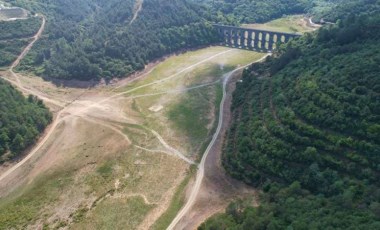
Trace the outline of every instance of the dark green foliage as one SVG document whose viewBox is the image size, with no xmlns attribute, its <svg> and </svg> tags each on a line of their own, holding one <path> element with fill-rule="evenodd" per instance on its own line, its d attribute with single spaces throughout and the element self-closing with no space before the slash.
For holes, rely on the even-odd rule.
<svg viewBox="0 0 380 230">
<path fill-rule="evenodd" d="M 15 61 L 18 56 L 22 51 L 28 44 L 31 37 L 34 36 L 40 27 L 41 23 L 41 18 L 34 17 L 29 19 L 12 21 L 0 21 L 0 67 L 5 67 L 11 65 L 12 62 Z"/>
<path fill-rule="evenodd" d="M 324 14 L 318 16 L 323 18 L 327 21 L 336 22 L 336 20 L 349 13 L 353 15 L 363 14 L 363 13 L 372 15 L 379 14 L 380 14 L 380 0 L 334 0 L 338 2 L 338 3 L 335 7 Z"/>
<path fill-rule="evenodd" d="M 1 41 L 0 39 L 0 67 L 9 66 L 12 62 L 16 60 L 18 56 L 22 51 L 24 47 L 28 45 L 28 40 L 22 39 L 24 40 L 13 40 Z"/>
<path fill-rule="evenodd" d="M 227 19 L 234 18 L 237 22 L 242 23 L 260 23 L 268 21 L 274 18 L 278 18 L 286 15 L 304 13 L 306 9 L 310 8 L 312 6 L 311 1 L 299 0 L 263 0 L 259 1 L 245 0 L 209 0 L 210 3 L 215 14 L 219 16 L 222 15 L 227 15 Z"/>
<path fill-rule="evenodd" d="M 36 1 L 18 0 L 9 0 L 14 4 L 28 9 L 34 12 L 40 12 L 47 16 L 48 22 L 44 38 L 38 41 L 37 43 L 18 68 L 23 71 L 34 71 L 36 74 L 51 78 L 90 80 L 104 78 L 123 77 L 143 68 L 148 62 L 182 49 L 192 48 L 211 44 L 220 40 L 212 27 L 212 23 L 218 23 L 237 24 L 241 22 L 263 22 L 287 14 L 300 13 L 311 7 L 308 1 L 300 0 L 220 1 L 172 0 L 147 0 L 143 2 L 142 10 L 135 21 L 130 25 L 133 13 L 134 0 L 121 1 L 117 0 L 104 1 L 96 0 L 69 1 L 65 0 Z"/>
<path fill-rule="evenodd" d="M 0 41 L 3 40 L 10 39 L 29 38 L 35 35 L 36 31 L 37 32 L 41 25 L 41 19 L 37 17 L 31 17 L 33 18 L 23 20 L 7 21 L 0 21 Z"/>
<path fill-rule="evenodd" d="M 350 16 L 333 27 L 321 29 L 318 33 L 306 35 L 282 48 L 264 63 L 254 65 L 244 72 L 243 83 L 238 85 L 234 95 L 232 112 L 234 118 L 224 147 L 223 164 L 231 175 L 249 184 L 262 188 L 263 192 L 260 208 L 234 208 L 236 215 L 228 213 L 207 222 L 199 229 L 380 229 L 380 204 L 380 156 L 380 45 L 380 16 L 375 16 Z M 214 228 L 219 224 L 229 226 L 225 228 Z"/>
<path fill-rule="evenodd" d="M 374 202 L 370 203 L 369 208 L 361 206 L 357 207 L 352 206 L 354 203 L 352 194 L 349 190 L 344 194 L 330 199 L 320 196 L 311 195 L 308 191 L 301 188 L 297 181 L 288 187 L 280 188 L 273 185 L 269 191 L 261 197 L 262 205 L 257 208 L 251 207 L 247 204 L 241 201 L 230 204 L 225 213 L 213 217 L 198 228 L 200 230 L 248 230 L 271 229 L 275 230 L 290 229 L 304 230 L 313 229 L 349 229 L 376 230 L 380 228 L 379 215 L 374 213 L 373 209 L 379 210 L 379 202 Z"/>
<path fill-rule="evenodd" d="M 148 62 L 179 50 L 210 44 L 218 39 L 212 28 L 211 24 L 207 22 L 207 12 L 206 8 L 189 0 L 172 0 L 168 1 L 158 0 L 148 0 L 143 2 L 143 9 L 135 21 L 130 25 L 133 13 L 134 0 L 122 1 L 118 0 L 104 1 L 91 0 L 79 1 L 54 0 L 41 3 L 22 0 L 10 1 L 27 9 L 45 14 L 48 19 L 46 34 L 45 38 L 40 40 L 22 63 L 18 70 L 28 70 L 41 71 L 36 73 L 44 76 L 68 79 L 74 78 L 84 80 L 117 77 L 123 77 L 135 71 L 143 68 Z"/>
<path fill-rule="evenodd" d="M 354 179 L 374 181 L 379 174 L 380 146 L 377 130 L 380 122 L 378 90 L 380 66 L 379 30 L 369 30 L 379 22 L 374 19 L 360 17 L 349 23 L 350 18 L 342 24 L 342 28 L 323 29 L 313 38 L 311 34 L 298 41 L 290 43 L 279 58 L 271 59 L 266 63 L 252 66 L 252 73 L 246 73 L 244 79 L 245 84 L 239 86 L 234 101 L 233 108 L 238 118 L 249 126 L 234 122 L 226 150 L 225 164 L 237 176 L 257 186 L 269 176 L 276 180 L 290 183 L 295 180 L 300 180 L 304 186 L 318 193 L 333 195 L 334 189 L 329 187 L 339 178 L 343 178 L 349 175 Z M 252 77 L 256 74 L 261 77 Z"/>
<path fill-rule="evenodd" d="M 1 161 L 17 156 L 19 154 L 28 147 L 35 142 L 40 133 L 43 131 L 50 122 L 52 118 L 51 114 L 41 101 L 32 96 L 26 98 L 5 81 L 0 79 L 0 153 Z"/>
</svg>

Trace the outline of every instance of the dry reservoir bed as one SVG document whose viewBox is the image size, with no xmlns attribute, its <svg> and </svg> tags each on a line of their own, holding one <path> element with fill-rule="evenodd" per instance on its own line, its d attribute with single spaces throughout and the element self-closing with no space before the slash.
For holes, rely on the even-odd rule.
<svg viewBox="0 0 380 230">
<path fill-rule="evenodd" d="M 213 134 L 221 96 L 221 77 L 226 73 L 238 67 L 252 62 L 260 58 L 262 54 L 241 50 L 232 50 L 222 47 L 211 47 L 171 57 L 154 67 L 148 74 L 124 85 L 122 80 L 118 84 L 87 89 L 78 89 L 59 87 L 33 76 L 18 76 L 24 90 L 47 99 L 47 103 L 55 113 L 55 121 L 50 127 L 30 158 L 16 168 L 12 165 L 2 166 L 0 177 L 0 229 L 11 227 L 33 229 L 40 227 L 83 229 L 162 229 L 170 222 L 171 212 L 175 214 L 181 203 L 178 197 L 184 181 L 195 167 L 202 151 Z M 2 77 L 17 82 L 13 75 L 7 72 L 0 73 Z M 178 205 L 172 205 L 175 199 Z"/>
</svg>

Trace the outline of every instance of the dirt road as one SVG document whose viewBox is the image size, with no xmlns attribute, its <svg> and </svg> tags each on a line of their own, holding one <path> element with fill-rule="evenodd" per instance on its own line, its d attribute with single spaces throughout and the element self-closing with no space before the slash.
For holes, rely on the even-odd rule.
<svg viewBox="0 0 380 230">
<path fill-rule="evenodd" d="M 319 29 L 321 26 L 320 24 L 317 24 L 313 22 L 312 17 L 311 17 L 307 19 L 307 25 L 312 28 L 313 28 L 313 30 Z"/>
<path fill-rule="evenodd" d="M 21 83 L 17 75 L 13 70 L 20 62 L 26 55 L 30 50 L 34 44 L 41 36 L 45 28 L 46 20 L 44 16 L 40 16 L 42 17 L 42 23 L 40 28 L 36 34 L 33 38 L 32 42 L 27 46 L 13 63 L 10 68 L 9 70 L 14 77 L 16 78 L 16 82 L 10 81 L 11 83 L 16 84 L 16 86 L 20 89 L 25 92 L 32 93 L 34 93 L 29 90 L 24 88 Z M 57 126 L 59 122 L 59 118 L 63 110 L 57 114 L 57 117 L 49 129 L 45 136 L 29 154 L 21 161 L 5 172 L 0 176 L 0 181 L 1 181 L 31 158 L 42 146 L 49 138 Z M 46 100 L 51 103 L 56 104 L 56 102 L 47 98 L 41 98 L 42 100 Z M 61 106 L 60 104 L 57 105 Z"/>
<path fill-rule="evenodd" d="M 50 103 L 56 106 L 60 107 L 64 107 L 64 104 L 55 100 L 46 97 L 40 93 L 26 88 L 22 85 L 18 76 L 14 71 L 14 67 L 15 69 L 19 64 L 23 58 L 24 58 L 41 36 L 45 28 L 46 23 L 46 19 L 43 15 L 39 15 L 37 16 L 42 18 L 42 23 L 39 29 L 36 34 L 32 37 L 33 40 L 29 43 L 17 58 L 12 64 L 9 69 L 10 74 L 15 78 L 15 82 L 9 79 L 4 79 L 11 83 L 15 85 L 22 91 L 25 93 L 34 95 L 38 97 L 42 100 L 48 103 Z"/>
<path fill-rule="evenodd" d="M 43 137 L 26 157 L 15 165 L 3 173 L 0 177 L 0 182 L 10 175 L 12 173 L 19 168 L 31 158 L 40 150 L 53 134 L 59 124 L 65 119 L 75 116 L 81 116 L 85 112 L 110 100 L 149 86 L 156 84 L 161 83 L 174 78 L 187 71 L 191 70 L 200 65 L 214 58 L 232 51 L 233 50 L 228 50 L 216 54 L 192 65 L 185 68 L 180 71 L 165 78 L 146 84 L 142 85 L 126 91 L 109 96 L 97 102 L 94 102 L 81 108 L 77 109 L 64 117 L 61 116 L 67 112 L 68 105 L 64 106 L 60 105 L 62 109 L 56 116 L 48 131 L 44 137 Z M 24 88 L 21 83 L 16 73 L 13 72 L 13 70 L 20 62 L 26 55 L 33 45 L 40 37 L 45 27 L 45 19 L 42 15 L 43 21 L 41 27 L 35 36 L 33 41 L 27 46 L 12 65 L 10 71 L 17 81 L 17 87 L 24 91 L 31 93 L 37 96 L 41 99 L 47 102 L 53 101 L 38 94 L 36 95 L 35 92 Z M 53 104 L 58 102 L 53 102 Z"/>
<path fill-rule="evenodd" d="M 27 46 L 13 63 L 10 68 L 10 71 L 14 72 L 13 71 L 13 70 L 20 62 L 23 59 L 33 46 L 36 41 L 40 38 L 45 28 L 46 20 L 44 16 L 43 15 L 39 15 L 37 16 L 42 18 L 42 23 L 40 28 L 33 38 L 32 42 Z"/>
<path fill-rule="evenodd" d="M 232 49 L 215 54 L 183 69 L 169 76 L 159 80 L 136 87 L 120 93 L 116 93 L 105 97 L 97 101 L 92 101 L 80 107 L 72 109 L 72 104 L 64 104 L 53 99 L 44 96 L 38 92 L 25 88 L 22 84 L 17 74 L 13 71 L 27 54 L 41 36 L 44 30 L 46 21 L 45 17 L 42 16 L 42 24 L 39 30 L 33 38 L 32 42 L 26 47 L 12 65 L 9 70 L 12 75 L 15 79 L 15 81 L 10 81 L 24 92 L 33 94 L 39 97 L 46 102 L 59 106 L 62 108 L 57 114 L 54 121 L 50 126 L 46 134 L 25 158 L 3 173 L 0 177 L 0 182 L 21 167 L 37 153 L 46 143 L 50 139 L 60 123 L 66 119 L 77 116 L 84 118 L 86 118 L 85 113 L 89 111 L 92 108 L 98 107 L 104 103 L 136 91 L 140 89 L 164 82 L 174 78 L 185 72 L 193 69 L 200 65 L 217 57 L 226 54 L 232 50 Z M 217 130 L 214 135 L 211 142 L 205 152 L 201 161 L 197 175 L 195 184 L 190 196 L 185 206 L 178 214 L 169 227 L 169 229 L 173 229 L 178 223 L 188 212 L 192 207 L 199 193 L 205 173 L 205 166 L 207 158 L 219 135 L 223 124 L 223 113 L 225 104 L 227 83 L 236 72 L 246 67 L 246 65 L 224 75 L 223 80 L 223 98 L 220 107 L 220 112 Z M 192 165 L 193 162 L 183 156 L 182 153 L 175 151 L 165 145 L 164 146 L 176 155 Z M 185 91 L 202 87 L 216 83 L 214 82 L 188 88 L 180 91 Z M 130 97 L 154 96 L 149 94 L 150 95 L 134 95 Z M 121 134 L 115 127 L 106 126 Z M 169 92 L 161 92 L 164 93 L 171 93 L 178 92 L 178 90 L 172 90 Z M 90 122 L 97 123 L 95 119 Z M 125 140 L 130 140 L 125 136 Z M 160 137 L 157 133 L 156 137 Z"/>
<path fill-rule="evenodd" d="M 133 17 L 129 24 L 130 25 L 137 19 L 138 15 L 142 9 L 143 4 L 143 0 L 136 0 L 136 2 L 134 8 L 134 12 Z"/>
<path fill-rule="evenodd" d="M 205 173 L 205 164 L 208 156 L 216 141 L 220 134 L 223 124 L 224 114 L 224 110 L 226 98 L 227 90 L 226 92 L 227 84 L 232 76 L 238 71 L 252 64 L 244 66 L 238 68 L 226 74 L 225 74 L 223 82 L 223 97 L 220 106 L 219 115 L 219 119 L 217 129 L 212 139 L 205 152 L 199 165 L 195 183 L 192 190 L 190 195 L 185 205 L 177 215 L 167 229 L 170 230 L 175 229 L 177 225 L 180 221 L 189 211 L 192 207 L 196 200 L 200 190 Z M 264 60 L 268 55 L 267 55 L 256 62 Z M 184 229 L 184 226 L 181 226 L 180 229 Z"/>
</svg>

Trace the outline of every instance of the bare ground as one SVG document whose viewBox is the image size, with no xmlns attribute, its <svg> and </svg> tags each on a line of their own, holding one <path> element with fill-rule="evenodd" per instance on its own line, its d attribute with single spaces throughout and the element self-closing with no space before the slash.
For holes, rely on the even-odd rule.
<svg viewBox="0 0 380 230">
<path fill-rule="evenodd" d="M 62 174 L 73 173 L 73 183 L 63 187 L 58 198 L 52 203 L 46 203 L 40 211 L 39 217 L 28 226 L 29 230 L 39 228 L 46 224 L 53 228 L 63 222 L 69 225 L 73 224 L 75 213 L 83 207 L 87 207 L 87 216 L 91 219 L 94 204 L 105 199 L 117 198 L 119 200 L 127 200 L 134 197 L 142 197 L 146 204 L 155 206 L 148 214 L 139 229 L 148 229 L 167 208 L 176 189 L 183 179 L 189 166 L 193 161 L 182 154 L 181 144 L 184 138 L 166 126 L 164 130 L 144 132 L 146 136 L 153 136 L 142 142 L 155 149 L 164 149 L 172 154 L 170 156 L 165 153 L 151 152 L 141 149 L 132 149 L 137 143 L 132 140 L 130 134 L 125 132 L 126 125 L 142 125 L 146 122 L 142 116 L 132 108 L 134 97 L 151 97 L 151 94 L 128 97 L 124 95 L 135 91 L 135 88 L 113 93 L 118 87 L 109 90 L 109 86 L 101 86 L 88 89 L 58 87 L 50 82 L 44 82 L 39 78 L 20 75 L 12 71 L 15 63 L 10 71 L 0 73 L 3 77 L 20 89 L 25 94 L 33 94 L 45 101 L 55 114 L 53 123 L 48 128 L 37 144 L 31 149 L 29 154 L 18 162 L 10 163 L 0 169 L 0 205 L 5 199 L 11 201 L 25 195 L 39 181 L 47 176 L 58 172 Z M 222 49 L 204 54 L 193 61 L 204 58 L 192 65 L 185 65 L 183 69 L 151 83 L 142 83 L 137 88 L 142 89 L 149 86 L 165 82 L 176 77 L 204 63 L 229 51 Z M 118 163 L 112 171 L 117 174 L 112 179 L 104 184 L 98 185 L 94 176 L 103 164 L 118 159 L 125 163 Z M 201 85 L 188 89 L 183 85 L 184 81 L 178 81 L 178 90 L 172 93 L 178 94 L 209 85 Z M 164 96 L 170 92 L 164 91 L 158 95 L 161 101 L 176 99 L 171 96 Z M 131 83 L 131 81 L 119 82 L 120 88 Z M 134 79 L 139 80 L 148 75 L 149 71 Z M 116 190 L 116 194 L 108 196 L 110 190 Z M 134 187 L 129 188 L 129 183 L 134 183 Z M 25 51 L 20 57 L 26 55 Z M 152 112 L 157 116 L 158 112 Z"/>
<path fill-rule="evenodd" d="M 111 86 L 100 85 L 96 87 L 86 89 L 61 87 L 34 77 L 25 76 L 15 73 L 13 70 L 29 51 L 42 34 L 46 18 L 42 17 L 43 23 L 33 40 L 20 55 L 7 72 L 0 73 L 2 77 L 17 87 L 25 94 L 33 94 L 45 101 L 55 114 L 53 122 L 38 142 L 20 162 L 14 162 L 0 168 L 0 206 L 19 197 L 28 197 L 28 191 L 33 191 L 36 185 L 49 186 L 49 179 L 45 179 L 57 174 L 59 183 L 69 175 L 70 183 L 63 186 L 57 194 L 50 191 L 50 186 L 44 189 L 46 193 L 54 202 L 36 198 L 41 208 L 35 220 L 29 223 L 28 229 L 40 228 L 46 224 L 53 228 L 63 224 L 79 228 L 83 227 L 73 216 L 85 207 L 87 219 L 96 218 L 96 205 L 107 199 L 127 200 L 136 197 L 141 197 L 146 205 L 153 207 L 139 226 L 140 229 L 147 229 L 157 220 L 168 207 L 177 187 L 183 179 L 190 164 L 195 164 L 184 151 L 183 145 L 186 138 L 161 123 L 154 125 L 154 129 L 161 127 L 160 131 L 148 130 L 142 131 L 146 138 L 140 140 L 124 130 L 131 125 L 146 125 L 147 119 L 155 119 L 159 122 L 165 119 L 159 111 L 147 116 L 134 109 L 135 98 L 152 97 L 160 98 L 157 102 L 177 101 L 175 97 L 170 96 L 171 93 L 178 94 L 210 85 L 206 83 L 187 88 L 190 80 L 195 74 L 192 70 L 208 62 L 213 62 L 213 58 L 225 59 L 223 55 L 233 50 L 216 49 L 195 55 L 184 55 L 175 67 L 168 66 L 169 71 L 160 71 L 158 76 L 153 75 L 153 81 L 144 81 L 146 77 L 155 69 L 156 65 L 151 66 L 145 71 L 128 80 L 121 81 Z M 222 178 L 220 172 L 214 175 L 211 163 L 207 168 L 206 183 Z M 112 180 L 103 181 L 99 174 L 99 169 L 112 174 Z M 225 196 L 216 201 L 216 208 L 225 203 Z M 138 90 L 148 90 L 149 93 L 125 96 L 132 93 L 136 94 Z M 164 89 L 171 89 L 155 93 L 158 83 Z M 152 105 L 148 106 L 150 100 L 145 100 L 148 104 L 141 104 L 147 111 Z M 158 148 L 165 151 L 154 151 Z M 141 143 L 145 146 L 137 148 Z M 213 188 L 213 182 L 208 187 Z M 206 212 L 211 213 L 210 208 Z"/>
<path fill-rule="evenodd" d="M 224 210 L 229 203 L 237 198 L 256 195 L 256 191 L 252 188 L 226 175 L 225 171 L 221 165 L 221 157 L 224 138 L 230 122 L 231 118 L 230 108 L 232 100 L 232 92 L 234 91 L 236 82 L 241 76 L 241 72 L 234 75 L 228 85 L 227 95 L 223 115 L 224 113 L 224 120 L 221 132 L 215 144 L 211 150 L 206 160 L 205 167 L 205 174 L 199 194 L 194 205 L 191 209 L 182 219 L 178 224 L 175 229 L 195 229 L 205 220 L 216 213 L 224 211 Z M 194 182 L 193 180 L 188 186 L 187 195 L 190 191 Z"/>
</svg>

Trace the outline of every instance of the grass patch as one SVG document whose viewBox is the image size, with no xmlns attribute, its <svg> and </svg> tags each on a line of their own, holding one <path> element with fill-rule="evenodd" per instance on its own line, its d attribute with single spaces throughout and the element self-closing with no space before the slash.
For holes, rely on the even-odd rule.
<svg viewBox="0 0 380 230">
<path fill-rule="evenodd" d="M 88 195 L 95 192 L 98 196 L 106 192 L 111 186 L 112 188 L 113 180 L 114 176 L 115 178 L 115 172 L 114 167 L 116 162 L 112 160 L 108 160 L 103 163 L 103 164 L 96 168 L 96 171 L 93 173 L 89 173 L 85 175 L 83 183 L 91 188 L 90 190 L 86 191 L 87 196 Z"/>
<path fill-rule="evenodd" d="M 216 89 L 215 108 L 216 108 L 215 113 L 215 120 L 209 133 L 213 134 L 216 130 L 218 125 L 219 114 L 221 101 L 223 96 L 223 89 L 222 84 L 218 84 L 217 86 L 216 84 Z M 198 154 L 199 158 L 198 159 L 200 162 L 203 155 L 211 141 L 213 137 L 212 135 L 208 135 L 208 137 L 204 140 L 199 149 Z"/>
<path fill-rule="evenodd" d="M 91 135 L 85 137 L 85 146 L 81 144 L 71 150 L 58 149 L 57 151 L 80 151 L 77 157 L 64 162 L 65 170 L 53 168 L 54 175 L 37 178 L 30 184 L 13 193 L 12 197 L 8 197 L 0 199 L 0 229 L 25 229 L 28 224 L 32 224 L 37 220 L 45 221 L 52 216 L 58 203 L 64 205 L 58 198 L 67 194 L 73 194 L 73 199 L 79 198 L 82 193 L 90 198 L 101 196 L 115 186 L 115 179 L 120 180 L 120 186 L 117 191 L 123 193 L 143 193 L 150 201 L 159 202 L 162 194 L 173 186 L 178 172 L 182 172 L 187 165 L 168 155 L 162 154 L 149 153 L 131 146 L 113 152 L 109 152 L 110 156 L 103 156 L 104 148 L 98 148 L 99 140 L 104 140 L 105 145 L 108 134 L 100 139 L 92 139 Z M 189 91 L 179 96 L 173 94 L 136 99 L 130 106 L 134 116 L 138 117 L 139 124 L 119 124 L 124 126 L 123 132 L 127 133 L 134 144 L 153 149 L 162 147 L 155 136 L 148 130 L 152 128 L 162 134 L 164 139 L 175 145 L 177 140 L 186 140 L 180 144 L 195 146 L 196 152 L 204 151 L 216 127 L 206 129 L 210 122 L 210 109 L 215 105 L 217 115 L 222 94 L 221 84 L 214 85 Z M 75 222 L 73 227 L 77 229 L 115 229 L 136 228 L 153 206 L 145 204 L 141 198 L 124 199 L 112 198 L 107 198 L 98 202 L 95 208 L 88 211 L 82 205 L 72 216 Z M 159 90 L 189 87 L 216 80 L 228 71 L 257 59 L 261 54 L 239 50 L 233 50 L 225 55 L 221 55 L 211 61 L 198 66 L 194 69 L 185 72 L 169 81 L 142 89 L 133 93 L 151 93 Z M 159 70 L 141 81 L 136 81 L 135 85 L 139 85 L 166 77 L 186 67 L 227 49 L 223 47 L 214 47 L 174 57 L 174 62 L 165 63 Z M 192 175 L 188 175 L 178 187 L 173 200 L 167 211 L 157 222 L 158 229 L 164 229 L 183 205 L 183 191 Z M 162 103 L 165 107 L 161 112 L 153 113 L 147 109 L 156 103 Z M 174 132 L 165 120 L 170 115 L 173 119 L 172 123 L 179 132 Z M 46 223 L 47 227 L 66 226 L 65 220 L 52 224 Z M 79 181 L 74 184 L 72 177 L 79 175 Z M 167 133 L 174 133 L 178 135 L 171 139 Z M 192 142 L 187 142 L 187 137 L 191 138 Z"/>
<path fill-rule="evenodd" d="M 118 92 L 126 91 L 134 88 L 140 86 L 162 79 L 166 78 L 172 75 L 177 73 L 182 70 L 205 59 L 224 51 L 228 50 L 228 48 L 222 47 L 211 47 L 195 51 L 190 51 L 180 55 L 176 56 L 171 56 L 165 61 L 157 65 L 152 71 L 149 75 L 138 81 L 133 82 L 124 87 L 120 88 Z M 146 91 L 140 90 L 138 92 L 144 92 Z M 176 79 L 179 75 L 175 77 L 172 79 Z M 187 70 L 183 73 L 188 72 Z"/>
<path fill-rule="evenodd" d="M 192 166 L 188 174 L 178 187 L 170 204 L 167 210 L 160 217 L 154 224 L 151 228 L 151 229 L 156 230 L 165 230 L 170 224 L 184 204 L 184 193 L 185 189 L 191 178 L 194 174 L 196 171 L 195 166 Z"/>
<path fill-rule="evenodd" d="M 56 173 L 36 179 L 32 186 L 20 191 L 20 190 L 13 193 L 12 197 L 3 198 L 0 202 L 0 229 L 23 229 L 28 224 L 32 224 L 39 216 L 43 212 L 44 206 L 53 203 L 58 199 L 60 193 L 65 186 L 72 182 L 71 173 L 57 173 Z"/>
<path fill-rule="evenodd" d="M 176 128 L 187 135 L 190 139 L 193 144 L 198 144 L 204 140 L 207 136 L 208 132 L 207 127 L 209 120 L 207 116 L 209 111 L 209 106 L 210 88 L 209 87 L 199 90 L 193 90 L 188 92 L 183 96 L 181 98 L 179 102 L 171 107 L 168 111 L 167 116 L 174 126 Z"/>
<path fill-rule="evenodd" d="M 90 209 L 86 207 L 82 207 L 77 210 L 76 211 L 72 216 L 73 220 L 74 223 L 78 223 L 84 220 L 89 210 Z"/>
<path fill-rule="evenodd" d="M 97 169 L 97 173 L 98 173 L 104 178 L 109 178 L 112 174 L 113 170 L 112 166 L 113 166 L 112 162 L 108 161 L 106 162 L 101 166 Z"/>
<path fill-rule="evenodd" d="M 302 33 L 307 32 L 312 30 L 312 28 L 309 28 L 302 23 L 303 17 L 303 15 L 291 15 L 262 24 L 248 24 L 242 25 L 247 28 L 260 29 L 276 31 L 281 32 L 294 33 L 299 32 L 297 33 Z"/>
<path fill-rule="evenodd" d="M 75 224 L 70 228 L 75 229 L 136 229 L 150 210 L 155 206 L 153 205 L 147 205 L 141 197 L 133 197 L 126 199 L 116 199 L 112 198 L 106 199 L 97 204 L 96 208 L 89 212 L 87 218 L 83 219 L 83 222 Z"/>
<path fill-rule="evenodd" d="M 223 88 L 222 84 L 218 84 L 216 87 L 216 93 L 215 104 L 217 107 L 218 113 L 216 115 L 220 114 L 219 113 L 220 106 L 219 106 L 221 103 L 223 96 Z"/>
<path fill-rule="evenodd" d="M 216 97 L 215 85 L 202 88 L 188 91 L 182 96 L 178 102 L 170 107 L 167 112 L 167 116 L 177 129 L 185 133 L 195 144 L 200 143 L 206 138 L 209 132 L 207 126 L 210 121 L 209 117 L 210 105 L 215 105 L 211 100 Z M 198 82 L 211 75 L 214 80 L 223 75 L 223 72 L 218 65 L 214 64 L 200 71 L 194 71 L 192 74 L 192 83 L 186 87 L 196 86 L 202 82 Z"/>
</svg>

